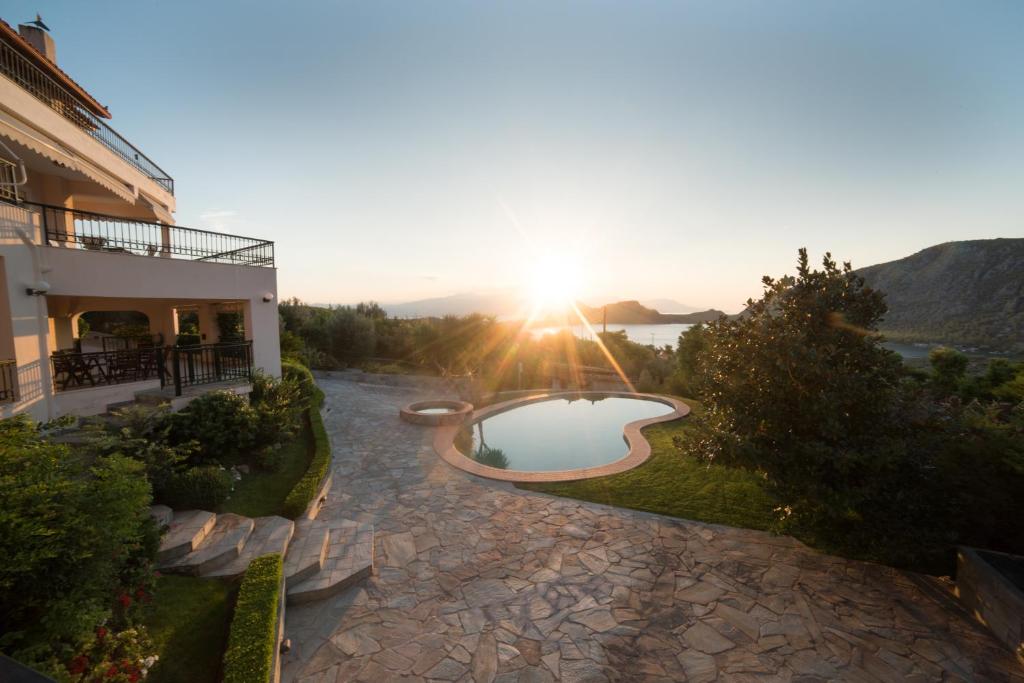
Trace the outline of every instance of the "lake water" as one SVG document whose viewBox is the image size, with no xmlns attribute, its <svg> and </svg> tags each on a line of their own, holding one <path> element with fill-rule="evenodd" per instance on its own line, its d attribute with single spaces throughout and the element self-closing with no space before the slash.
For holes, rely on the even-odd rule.
<svg viewBox="0 0 1024 683">
<path fill-rule="evenodd" d="M 575 469 L 611 463 L 624 457 L 629 450 L 623 436 L 623 428 L 627 423 L 669 413 L 672 409 L 667 405 L 650 401 L 622 398 L 607 398 L 595 401 L 580 399 L 571 401 L 560 399 L 526 405 L 488 418 L 465 429 L 473 430 L 472 448 L 463 443 L 463 454 L 489 466 L 520 471 L 546 471 Z"/>
<path fill-rule="evenodd" d="M 691 328 L 692 324 L 632 324 L 628 325 L 616 324 L 608 324 L 606 329 L 610 332 L 624 330 L 629 340 L 637 343 L 662 347 L 668 344 L 676 348 L 681 333 Z M 575 325 L 568 328 L 579 338 L 592 340 L 596 337 L 584 325 Z M 533 328 L 532 334 L 537 337 L 558 332 L 567 328 L 561 327 Z M 601 324 L 593 325 L 594 332 L 602 331 Z"/>
</svg>

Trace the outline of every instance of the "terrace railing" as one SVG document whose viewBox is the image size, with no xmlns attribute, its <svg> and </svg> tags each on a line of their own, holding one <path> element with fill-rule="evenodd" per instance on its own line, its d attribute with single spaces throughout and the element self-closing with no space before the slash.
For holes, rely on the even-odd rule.
<svg viewBox="0 0 1024 683">
<path fill-rule="evenodd" d="M 174 180 L 154 162 L 90 111 L 84 107 L 75 95 L 24 56 L 4 39 L 0 38 L 0 73 L 13 81 L 28 92 L 84 131 L 112 152 L 172 194 L 174 193 Z"/>
<path fill-rule="evenodd" d="M 140 220 L 29 202 L 20 202 L 20 206 L 26 207 L 39 213 L 45 242 L 52 246 L 71 246 L 93 251 L 113 252 L 241 265 L 274 267 L 274 242 L 266 240 Z"/>
<path fill-rule="evenodd" d="M 18 394 L 18 382 L 16 361 L 12 360 L 0 360 L 0 403 L 13 402 L 17 400 Z"/>
<path fill-rule="evenodd" d="M 160 379 L 162 387 L 167 378 L 164 360 L 165 350 L 161 348 L 89 352 L 56 352 L 51 357 L 51 361 L 55 388 L 57 392 L 140 381 L 151 379 Z"/>
<path fill-rule="evenodd" d="M 184 387 L 208 384 L 240 379 L 252 379 L 253 363 L 252 341 L 251 341 L 232 342 L 192 346 L 174 347 L 169 350 L 169 368 L 176 396 L 180 396 Z"/>
<path fill-rule="evenodd" d="M 51 358 L 55 389 L 59 392 L 155 379 L 160 379 L 160 387 L 173 386 L 175 395 L 180 396 L 185 387 L 242 379 L 251 379 L 253 370 L 252 341 L 243 341 L 180 347 L 160 347 L 80 353 L 72 352 L 56 352 Z"/>
</svg>

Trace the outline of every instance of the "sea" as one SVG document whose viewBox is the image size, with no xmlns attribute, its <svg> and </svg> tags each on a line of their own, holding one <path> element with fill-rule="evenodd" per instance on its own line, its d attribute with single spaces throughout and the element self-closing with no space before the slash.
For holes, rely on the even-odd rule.
<svg viewBox="0 0 1024 683">
<path fill-rule="evenodd" d="M 628 339 L 637 343 L 662 347 L 666 345 L 677 346 L 680 334 L 692 327 L 692 324 L 607 324 L 608 331 L 625 331 Z M 942 344 L 928 343 L 883 342 L 883 346 L 899 354 L 906 360 L 916 364 L 926 362 L 930 350 Z M 1014 355 L 977 348 L 951 345 L 964 353 L 973 360 L 982 360 L 994 358 L 1014 358 Z M 601 325 L 592 325 L 592 330 L 582 325 L 569 326 L 575 336 L 584 339 L 594 340 L 596 332 L 601 331 Z M 532 334 L 537 337 L 558 332 L 566 328 L 561 326 L 533 328 Z"/>
</svg>

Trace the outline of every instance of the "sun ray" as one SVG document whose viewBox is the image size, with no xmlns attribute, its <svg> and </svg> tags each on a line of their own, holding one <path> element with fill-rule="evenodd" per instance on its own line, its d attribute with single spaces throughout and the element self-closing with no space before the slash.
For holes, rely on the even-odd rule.
<svg viewBox="0 0 1024 683">
<path fill-rule="evenodd" d="M 610 351 L 604 343 L 603 339 L 596 332 L 573 301 L 572 308 L 580 321 L 593 336 L 602 352 L 612 365 L 615 371 L 626 385 L 631 393 L 636 393 L 636 389 Z"/>
</svg>

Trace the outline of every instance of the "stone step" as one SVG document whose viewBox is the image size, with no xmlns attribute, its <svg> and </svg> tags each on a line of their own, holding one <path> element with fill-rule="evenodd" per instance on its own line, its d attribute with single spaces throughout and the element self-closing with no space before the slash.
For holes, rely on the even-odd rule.
<svg viewBox="0 0 1024 683">
<path fill-rule="evenodd" d="M 328 523 L 318 520 L 300 519 L 296 524 L 295 535 L 289 547 L 289 552 L 284 565 L 284 573 L 287 581 L 296 584 L 308 579 L 320 571 L 323 567 L 328 554 L 330 535 L 330 528 Z"/>
<path fill-rule="evenodd" d="M 330 523 L 330 537 L 327 557 L 320 571 L 303 581 L 297 582 L 291 581 L 287 582 L 287 602 L 291 605 L 323 599 L 336 594 L 371 575 L 373 570 L 374 536 L 372 524 L 340 520 Z"/>
<path fill-rule="evenodd" d="M 293 537 L 295 525 L 291 520 L 276 516 L 255 518 L 253 531 L 246 541 L 240 553 L 236 558 L 225 564 L 203 574 L 210 577 L 237 577 L 244 573 L 253 559 L 273 553 L 279 553 L 283 558 L 290 549 L 290 543 Z"/>
<path fill-rule="evenodd" d="M 169 525 L 167 533 L 163 536 L 157 558 L 159 563 L 168 563 L 184 556 L 194 551 L 203 542 L 214 527 L 217 520 L 217 514 L 201 510 L 188 510 L 174 513 Z"/>
<path fill-rule="evenodd" d="M 191 552 L 159 566 L 163 572 L 185 574 L 195 576 L 204 575 L 238 558 L 247 540 L 253 531 L 255 524 L 252 519 L 234 514 L 228 513 L 217 516 L 215 526 L 202 543 Z"/>
<path fill-rule="evenodd" d="M 172 509 L 165 505 L 154 505 L 150 507 L 150 515 L 156 523 L 159 530 L 160 529 L 169 528 L 173 519 L 174 514 Z"/>
</svg>

